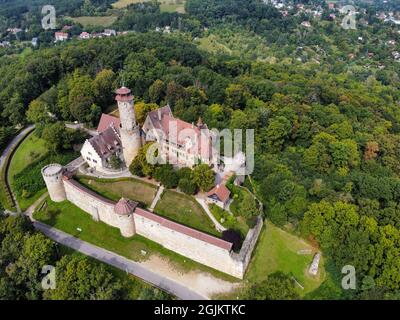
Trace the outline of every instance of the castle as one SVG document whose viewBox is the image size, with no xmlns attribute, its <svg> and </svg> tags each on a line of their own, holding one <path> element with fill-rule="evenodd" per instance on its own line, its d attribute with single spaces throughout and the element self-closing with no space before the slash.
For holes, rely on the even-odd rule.
<svg viewBox="0 0 400 320">
<path fill-rule="evenodd" d="M 197 124 L 191 124 L 174 117 L 169 105 L 165 106 L 153 111 L 149 112 L 142 127 L 137 123 L 134 106 L 134 98 L 130 90 L 124 86 L 115 91 L 118 105 L 119 119 L 103 113 L 97 130 L 98 135 L 86 140 L 81 150 L 82 157 L 90 167 L 100 171 L 106 171 L 111 169 L 111 157 L 117 157 L 123 161 L 128 168 L 142 146 L 147 142 L 154 141 L 158 143 L 158 151 L 161 163 L 169 163 L 180 166 L 191 167 L 201 162 L 213 166 L 217 163 L 218 156 L 216 151 L 212 146 L 215 137 L 200 118 Z"/>
<path fill-rule="evenodd" d="M 248 232 L 239 253 L 233 252 L 233 243 L 207 234 L 167 219 L 139 207 L 137 202 L 122 198 L 117 203 L 103 197 L 83 186 L 73 178 L 73 174 L 58 164 L 49 164 L 42 169 L 42 175 L 47 187 L 51 201 L 57 202 L 69 201 L 90 215 L 94 221 L 101 221 L 113 227 L 118 228 L 124 237 L 130 237 L 137 234 L 147 238 L 161 245 L 166 248 L 200 263 L 238 278 L 242 279 L 244 275 L 263 224 L 261 217 L 259 217 L 256 226 Z"/>
<path fill-rule="evenodd" d="M 250 260 L 251 255 L 263 224 L 262 218 L 258 216 L 258 221 L 253 229 L 249 230 L 239 253 L 233 251 L 233 243 L 180 224 L 143 209 L 139 207 L 137 202 L 122 198 L 115 202 L 103 197 L 83 186 L 73 178 L 74 173 L 67 170 L 58 164 L 50 164 L 42 169 L 42 175 L 47 187 L 51 201 L 57 202 L 69 201 L 90 215 L 96 221 L 101 221 L 120 230 L 123 237 L 131 237 L 137 234 L 147 238 L 181 255 L 205 265 L 236 277 L 242 279 Z M 158 145 L 158 155 L 163 160 L 178 166 L 192 167 L 200 162 L 216 167 L 218 156 L 213 147 L 213 134 L 200 119 L 196 125 L 188 123 L 174 117 L 168 105 L 150 112 L 141 128 L 136 119 L 133 101 L 133 96 L 128 88 L 122 87 L 115 91 L 120 118 L 102 114 L 97 130 L 97 134 L 86 140 L 81 150 L 82 157 L 90 168 L 105 172 L 112 170 L 115 157 L 119 159 L 128 167 L 138 154 L 141 147 L 148 141 L 155 141 Z M 207 202 L 216 204 L 225 209 L 228 203 L 230 192 L 223 184 L 219 184 L 207 194 Z"/>
</svg>

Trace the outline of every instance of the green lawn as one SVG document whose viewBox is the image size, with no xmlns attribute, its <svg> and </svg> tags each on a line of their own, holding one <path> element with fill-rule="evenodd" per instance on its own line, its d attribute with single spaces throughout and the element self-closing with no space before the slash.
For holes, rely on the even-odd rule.
<svg viewBox="0 0 400 320">
<path fill-rule="evenodd" d="M 135 178 L 111 179 L 104 180 L 91 177 L 78 177 L 77 180 L 81 183 L 87 187 L 100 194 L 112 200 L 117 201 L 122 197 L 123 197 L 139 202 L 147 207 L 150 206 L 158 188 L 154 185 Z"/>
<path fill-rule="evenodd" d="M 160 200 L 157 204 L 154 211 L 159 214 L 177 222 L 193 228 L 216 236 L 220 236 L 220 233 L 215 228 L 212 222 L 203 209 L 196 201 L 193 197 L 168 190 L 165 190 Z"/>
<path fill-rule="evenodd" d="M 229 229 L 233 229 L 239 232 L 244 240 L 244 238 L 245 238 L 249 229 L 249 226 L 244 217 L 238 216 L 236 217 L 214 204 L 210 204 L 209 207 L 211 212 L 217 220 L 218 221 L 225 227 Z"/>
<path fill-rule="evenodd" d="M 119 230 L 104 223 L 94 221 L 89 214 L 67 201 L 56 203 L 47 198 L 46 200 L 47 206 L 41 211 L 34 213 L 34 218 L 45 223 L 83 240 L 126 257 L 135 261 L 139 261 L 147 258 L 153 254 L 157 254 L 171 262 L 176 270 L 183 272 L 187 272 L 191 270 L 198 270 L 210 273 L 220 278 L 230 281 L 237 281 L 237 279 L 205 266 L 164 248 L 160 245 L 139 235 L 128 238 L 122 237 Z M 145 257 L 141 254 L 141 249 L 147 252 Z M 77 227 L 83 230 L 81 232 L 77 231 Z"/>
<path fill-rule="evenodd" d="M 245 286 L 238 290 L 227 295 L 218 295 L 214 298 L 225 299 L 234 299 L 241 296 L 244 290 L 255 283 L 261 282 L 267 278 L 267 276 L 275 272 L 280 271 L 290 275 L 304 287 L 304 290 L 297 286 L 298 292 L 302 297 L 316 289 L 322 284 L 326 277 L 323 258 L 321 259 L 319 267 L 319 272 L 316 277 L 308 275 L 308 269 L 313 259 L 316 250 L 309 244 L 302 239 L 295 236 L 275 226 L 271 223 L 267 221 L 261 233 L 251 261 L 248 267 L 245 277 Z M 312 250 L 312 254 L 299 254 L 298 250 Z"/>
<path fill-rule="evenodd" d="M 174 12 L 185 13 L 185 8 L 184 10 L 185 2 L 187 0 L 159 0 L 160 4 L 161 3 L 160 7 L 160 11 L 163 12 Z M 131 4 L 145 2 L 151 0 L 119 0 L 112 4 L 113 8 L 119 9 L 124 8 Z"/>
<path fill-rule="evenodd" d="M 12 188 L 14 181 L 14 176 L 19 173 L 29 165 L 37 160 L 44 154 L 49 151 L 46 146 L 46 142 L 42 139 L 37 137 L 33 131 L 21 144 L 20 144 L 11 159 L 8 174 L 9 181 Z M 47 190 L 42 188 L 42 190 L 28 198 L 24 198 L 17 195 L 17 200 L 21 210 L 25 210 L 41 196 Z"/>
<path fill-rule="evenodd" d="M 14 154 L 11 160 L 9 168 L 9 180 L 12 185 L 14 176 L 15 175 L 20 172 L 30 164 L 39 158 L 49 150 L 46 146 L 46 143 L 43 139 L 39 138 L 33 133 L 23 141 L 18 148 Z"/>
<path fill-rule="evenodd" d="M 71 17 L 65 17 L 65 18 L 81 24 L 84 28 L 90 25 L 93 26 L 99 26 L 108 27 L 112 25 L 117 19 L 119 17 L 111 15 L 109 16 L 91 16 Z"/>
<path fill-rule="evenodd" d="M 216 236 L 220 236 L 220 234 L 215 228 L 212 222 L 199 204 L 192 197 L 172 191 L 166 190 L 163 194 L 154 211 L 156 213 L 172 220 L 196 229 Z M 77 180 L 90 189 L 107 198 L 117 201 L 122 197 L 128 198 L 135 201 L 139 202 L 148 208 L 155 196 L 157 190 L 155 185 L 133 178 L 111 179 L 100 179 L 84 176 L 78 176 Z"/>
<path fill-rule="evenodd" d="M 323 266 L 323 259 L 321 259 L 319 274 L 315 277 L 308 275 L 308 268 L 312 261 L 315 251 L 313 247 L 302 239 L 295 236 L 275 226 L 268 221 L 265 228 L 262 232 L 252 260 L 247 273 L 246 278 L 251 283 L 263 281 L 268 275 L 276 271 L 281 271 L 287 273 L 292 274 L 297 281 L 304 287 L 304 290 L 299 289 L 299 293 L 303 295 L 315 289 L 321 284 L 325 277 L 325 272 Z M 298 250 L 311 249 L 313 254 L 298 254 Z"/>
</svg>

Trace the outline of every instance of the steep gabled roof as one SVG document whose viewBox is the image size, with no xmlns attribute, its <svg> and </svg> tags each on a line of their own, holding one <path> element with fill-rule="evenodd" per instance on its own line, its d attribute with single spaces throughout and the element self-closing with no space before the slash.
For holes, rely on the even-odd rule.
<svg viewBox="0 0 400 320">
<path fill-rule="evenodd" d="M 97 135 L 92 137 L 88 141 L 92 146 L 96 152 L 102 159 L 106 159 L 113 154 L 114 154 L 121 149 L 121 141 L 116 131 L 113 127 L 110 127 L 105 130 Z"/>
<path fill-rule="evenodd" d="M 101 117 L 97 130 L 99 133 L 104 131 L 107 129 L 112 125 L 113 125 L 116 130 L 119 131 L 120 123 L 120 119 L 116 117 L 106 114 L 102 113 Z"/>
<path fill-rule="evenodd" d="M 226 203 L 230 196 L 230 192 L 228 188 L 223 184 L 219 184 L 217 185 L 207 193 L 207 197 L 211 197 L 215 195 L 221 202 Z"/>
</svg>

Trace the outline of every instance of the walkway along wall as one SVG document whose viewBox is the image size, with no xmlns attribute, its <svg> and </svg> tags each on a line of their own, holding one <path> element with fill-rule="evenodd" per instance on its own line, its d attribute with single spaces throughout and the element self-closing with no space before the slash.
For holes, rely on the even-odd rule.
<svg viewBox="0 0 400 320">
<path fill-rule="evenodd" d="M 263 224 L 262 219 L 259 217 L 256 227 L 249 231 L 239 253 L 234 253 L 232 249 L 232 243 L 193 229 L 169 220 L 143 209 L 136 207 L 132 215 L 122 216 L 116 214 L 114 208 L 117 203 L 102 197 L 89 189 L 83 186 L 69 176 L 64 176 L 63 181 L 65 190 L 66 198 L 75 205 L 91 215 L 94 220 L 103 222 L 111 226 L 119 228 L 124 236 L 131 236 L 136 233 L 149 239 L 183 256 L 210 267 L 238 278 L 242 279 L 250 260 L 250 258 Z"/>
</svg>

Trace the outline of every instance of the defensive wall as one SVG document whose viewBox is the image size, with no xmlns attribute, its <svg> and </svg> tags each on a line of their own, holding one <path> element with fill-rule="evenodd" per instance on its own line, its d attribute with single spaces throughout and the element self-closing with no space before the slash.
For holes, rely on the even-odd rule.
<svg viewBox="0 0 400 320">
<path fill-rule="evenodd" d="M 235 253 L 232 249 L 232 243 L 196 230 L 170 220 L 136 206 L 132 207 L 132 212 L 121 213 L 116 207 L 118 203 L 105 198 L 85 187 L 75 180 L 71 174 L 60 171 L 60 165 L 54 164 L 43 168 L 42 173 L 49 191 L 50 198 L 57 202 L 67 200 L 91 215 L 95 221 L 101 221 L 109 225 L 120 229 L 122 235 L 128 237 L 138 234 L 151 240 L 174 252 L 207 266 L 238 278 L 243 279 L 246 270 L 263 224 L 262 218 L 258 217 L 256 226 L 248 232 L 239 253 Z"/>
</svg>

